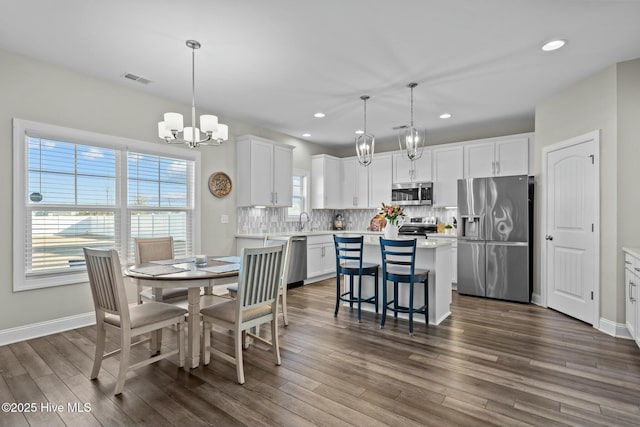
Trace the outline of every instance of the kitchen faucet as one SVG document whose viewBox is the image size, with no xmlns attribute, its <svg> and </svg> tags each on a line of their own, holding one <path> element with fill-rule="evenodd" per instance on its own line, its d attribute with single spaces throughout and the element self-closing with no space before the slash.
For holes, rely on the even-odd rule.
<svg viewBox="0 0 640 427">
<path fill-rule="evenodd" d="M 308 223 L 310 218 L 309 217 L 308 213 L 303 211 L 303 212 L 300 213 L 299 220 L 299 231 L 303 231 L 305 226 L 305 222 L 304 224 L 302 220 L 304 214 L 305 217 L 306 215 L 306 222 Z"/>
</svg>

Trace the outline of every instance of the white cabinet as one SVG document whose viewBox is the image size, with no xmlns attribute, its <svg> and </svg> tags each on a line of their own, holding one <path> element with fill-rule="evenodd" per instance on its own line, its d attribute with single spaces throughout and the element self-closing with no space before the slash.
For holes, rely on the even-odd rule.
<svg viewBox="0 0 640 427">
<path fill-rule="evenodd" d="M 469 178 L 495 176 L 501 176 L 529 174 L 529 137 L 520 135 L 512 137 L 490 140 L 486 140 L 482 142 L 470 142 L 464 144 L 464 177 Z"/>
<path fill-rule="evenodd" d="M 369 208 L 369 170 L 375 167 L 375 162 L 367 167 L 361 165 L 356 158 L 346 158 L 341 160 L 341 166 L 342 208 L 347 209 Z"/>
<path fill-rule="evenodd" d="M 379 154 L 374 156 L 372 164 L 368 166 L 369 172 L 369 207 L 379 209 L 382 203 L 388 204 L 391 202 L 392 162 L 392 154 Z"/>
<path fill-rule="evenodd" d="M 433 148 L 434 177 L 433 204 L 436 207 L 457 206 L 457 180 L 463 178 L 463 150 L 462 146 L 447 147 L 441 148 Z"/>
<path fill-rule="evenodd" d="M 452 280 L 451 278 L 452 283 L 456 283 L 457 285 L 457 241 L 452 247 L 451 253 L 452 259 L 451 263 L 452 267 Z"/>
<path fill-rule="evenodd" d="M 640 332 L 638 328 L 638 324 L 640 319 L 640 310 L 637 300 L 640 281 L 640 259 L 632 254 L 626 251 L 625 256 L 625 323 L 628 331 L 632 338 L 640 345 Z"/>
<path fill-rule="evenodd" d="M 328 274 L 335 273 L 335 250 L 332 233 L 327 235 L 316 235 L 307 237 L 307 278 L 312 280 L 319 276 L 323 276 Z"/>
<path fill-rule="evenodd" d="M 410 161 L 404 152 L 393 152 L 393 183 L 426 182 L 431 182 L 433 178 L 432 169 L 432 152 L 431 148 L 424 148 L 422 156 L 418 160 Z"/>
<path fill-rule="evenodd" d="M 269 140 L 251 135 L 246 135 L 236 139 L 238 176 L 237 181 L 237 206 L 265 206 L 284 207 L 292 205 L 292 182 L 293 146 L 277 144 Z"/>
<path fill-rule="evenodd" d="M 311 204 L 313 209 L 338 209 L 342 208 L 341 161 L 339 158 L 327 155 L 314 155 L 312 159 L 311 184 Z"/>
</svg>

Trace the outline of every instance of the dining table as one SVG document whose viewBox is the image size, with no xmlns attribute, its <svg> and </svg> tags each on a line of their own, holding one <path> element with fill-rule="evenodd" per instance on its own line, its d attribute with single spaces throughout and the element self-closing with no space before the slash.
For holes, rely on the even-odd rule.
<svg viewBox="0 0 640 427">
<path fill-rule="evenodd" d="M 126 276 L 137 279 L 140 285 L 155 288 L 188 288 L 187 353 L 185 368 L 198 368 L 200 359 L 200 309 L 201 289 L 205 287 L 205 292 L 210 291 L 213 287 L 226 284 L 237 283 L 238 279 L 240 261 L 239 257 L 229 256 L 208 256 L 206 264 L 196 264 L 194 258 L 155 261 L 142 264 L 132 265 L 123 270 Z M 158 351 L 161 349 L 157 348 L 151 350 Z"/>
</svg>

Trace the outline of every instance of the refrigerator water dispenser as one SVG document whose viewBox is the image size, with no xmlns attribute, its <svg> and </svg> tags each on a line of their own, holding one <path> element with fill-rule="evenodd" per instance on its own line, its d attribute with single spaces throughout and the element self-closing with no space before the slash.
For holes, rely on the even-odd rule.
<svg viewBox="0 0 640 427">
<path fill-rule="evenodd" d="M 461 238 L 472 239 L 482 239 L 481 230 L 481 216 L 461 216 L 462 223 Z"/>
</svg>

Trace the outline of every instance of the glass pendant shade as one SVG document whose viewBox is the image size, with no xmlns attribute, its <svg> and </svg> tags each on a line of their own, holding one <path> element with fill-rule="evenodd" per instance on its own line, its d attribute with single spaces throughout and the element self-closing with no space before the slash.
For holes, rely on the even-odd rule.
<svg viewBox="0 0 640 427">
<path fill-rule="evenodd" d="M 184 130 L 183 122 L 183 118 L 182 114 L 170 112 L 164 114 L 164 120 L 165 128 L 170 131 L 180 132 Z"/>
<path fill-rule="evenodd" d="M 375 137 L 371 134 L 367 133 L 366 128 L 366 102 L 371 97 L 364 95 L 360 97 L 364 104 L 364 125 L 362 134 L 356 136 L 355 140 L 356 152 L 359 163 L 365 167 L 371 164 L 373 159 L 375 144 Z"/>
<path fill-rule="evenodd" d="M 407 85 L 411 91 L 411 109 L 410 126 L 403 126 L 398 135 L 400 151 L 403 151 L 409 160 L 413 161 L 421 158 L 426 138 L 426 129 L 414 126 L 413 115 L 413 90 L 417 85 L 417 83 L 411 83 Z"/>
<path fill-rule="evenodd" d="M 416 160 L 421 157 L 426 137 L 426 130 L 423 128 L 409 127 L 404 130 L 404 134 L 400 136 L 401 141 L 400 146 L 401 150 L 405 151 L 407 156 L 411 160 Z M 403 147 L 402 140 L 404 140 L 404 150 Z"/>
<path fill-rule="evenodd" d="M 365 134 L 358 135 L 355 140 L 356 147 L 356 151 L 359 163 L 364 166 L 367 166 L 372 163 L 373 158 L 374 150 L 375 139 L 373 135 L 367 133 L 363 133 Z"/>
</svg>

